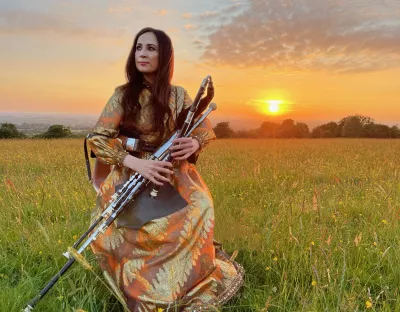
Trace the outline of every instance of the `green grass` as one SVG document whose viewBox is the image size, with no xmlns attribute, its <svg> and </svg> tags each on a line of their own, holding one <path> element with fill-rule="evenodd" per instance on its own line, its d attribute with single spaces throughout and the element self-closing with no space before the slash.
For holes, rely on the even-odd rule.
<svg viewBox="0 0 400 312">
<path fill-rule="evenodd" d="M 245 285 L 239 295 L 220 310 L 231 311 L 365 311 L 367 300 L 372 303 L 371 311 L 400 311 L 399 289 L 400 281 L 400 237 L 398 233 L 400 212 L 400 140 L 219 140 L 212 143 L 201 156 L 198 167 L 213 196 L 216 216 L 215 237 L 229 253 L 239 250 L 237 259 L 246 269 Z M 2 140 L 0 146 L 0 311 L 18 311 L 38 292 L 66 261 L 62 254 L 89 226 L 90 212 L 95 203 L 95 192 L 87 181 L 81 140 L 36 140 L 6 141 Z M 90 251 L 84 254 L 94 266 L 94 271 L 88 271 L 76 263 L 38 305 L 36 311 L 123 311 L 122 307 L 106 287 Z"/>
</svg>

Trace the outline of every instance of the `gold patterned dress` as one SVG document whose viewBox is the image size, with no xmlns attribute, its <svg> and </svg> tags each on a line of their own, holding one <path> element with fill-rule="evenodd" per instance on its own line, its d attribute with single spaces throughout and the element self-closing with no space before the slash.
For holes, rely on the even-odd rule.
<svg viewBox="0 0 400 312">
<path fill-rule="evenodd" d="M 175 161 L 170 182 L 188 203 L 186 207 L 167 216 L 149 221 L 138 230 L 125 227 L 116 227 L 113 223 L 90 247 L 99 258 L 101 268 L 107 280 L 128 309 L 135 312 L 156 311 L 208 311 L 211 306 L 220 306 L 237 293 L 243 282 L 244 271 L 242 266 L 228 257 L 214 237 L 214 211 L 212 197 L 206 185 L 193 164 L 185 160 Z M 123 112 L 121 101 L 122 91 L 118 87 L 107 103 L 93 131 L 94 135 L 87 143 L 100 161 L 113 165 L 111 173 L 101 185 L 93 218 L 99 215 L 107 206 L 117 186 L 126 182 L 135 171 L 120 165 L 127 154 L 118 138 Z M 157 135 L 152 129 L 152 116 L 153 108 L 150 102 L 151 92 L 145 88 L 139 96 L 140 112 L 135 121 L 135 126 L 141 133 L 140 138 L 150 143 L 155 142 Z M 170 105 L 172 116 L 176 116 L 184 109 L 193 104 L 185 89 L 173 85 L 171 92 Z M 205 119 L 202 123 L 191 135 L 199 138 L 200 148 L 197 153 L 201 152 L 209 142 L 216 139 L 209 120 Z M 141 153 L 139 157 L 148 159 L 151 153 Z M 172 133 L 167 129 L 164 138 L 169 137 Z"/>
</svg>

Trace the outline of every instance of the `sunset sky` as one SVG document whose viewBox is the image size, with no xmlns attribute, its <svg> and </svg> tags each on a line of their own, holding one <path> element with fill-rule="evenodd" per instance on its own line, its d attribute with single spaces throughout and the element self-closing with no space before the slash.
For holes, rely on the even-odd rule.
<svg viewBox="0 0 400 312">
<path fill-rule="evenodd" d="M 185 87 L 193 98 L 203 78 L 209 74 L 213 77 L 218 110 L 214 114 L 218 119 L 281 120 L 288 117 L 298 121 L 321 120 L 337 120 L 352 113 L 369 116 L 382 123 L 400 123 L 400 0 L 236 0 L 146 0 L 84 0 L 65 1 L 45 0 L 2 0 L 0 6 L 0 112 L 57 112 L 91 114 L 99 114 L 115 87 L 125 82 L 124 66 L 135 35 L 141 28 L 148 26 L 164 30 L 171 36 L 175 51 L 175 71 L 173 83 Z M 277 112 L 269 112 L 270 103 Z"/>
</svg>

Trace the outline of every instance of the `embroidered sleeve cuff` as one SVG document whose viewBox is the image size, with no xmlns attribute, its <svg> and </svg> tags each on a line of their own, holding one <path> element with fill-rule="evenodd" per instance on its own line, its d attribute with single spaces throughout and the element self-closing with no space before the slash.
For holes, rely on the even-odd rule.
<svg viewBox="0 0 400 312">
<path fill-rule="evenodd" d="M 119 151 L 116 155 L 116 157 L 117 165 L 121 167 L 123 166 L 123 162 L 126 156 L 130 154 L 127 151 L 123 150 L 124 151 Z"/>
<path fill-rule="evenodd" d="M 203 149 L 204 137 L 200 135 L 193 135 L 192 138 L 198 141 L 199 145 L 199 149 L 197 150 L 201 151 Z"/>
</svg>

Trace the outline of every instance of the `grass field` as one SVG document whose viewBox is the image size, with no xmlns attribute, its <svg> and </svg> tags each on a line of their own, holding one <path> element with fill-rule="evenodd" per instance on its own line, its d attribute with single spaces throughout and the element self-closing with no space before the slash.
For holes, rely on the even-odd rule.
<svg viewBox="0 0 400 312">
<path fill-rule="evenodd" d="M 236 260 L 246 269 L 246 282 L 240 294 L 220 311 L 400 311 L 400 240 L 399 229 L 400 207 L 400 140 L 217 140 L 202 154 L 198 168 L 209 187 L 214 199 L 216 220 L 215 237 L 229 253 L 239 250 Z M 2 140 L 0 147 L 0 311 L 18 311 L 38 292 L 66 261 L 62 254 L 87 228 L 95 199 L 95 192 L 87 181 L 81 140 L 38 140 L 6 141 Z M 86 270 L 79 264 L 75 264 L 38 305 L 36 311 L 123 311 L 122 307 L 106 287 L 90 251 L 84 254 L 95 267 L 93 271 Z"/>
</svg>

